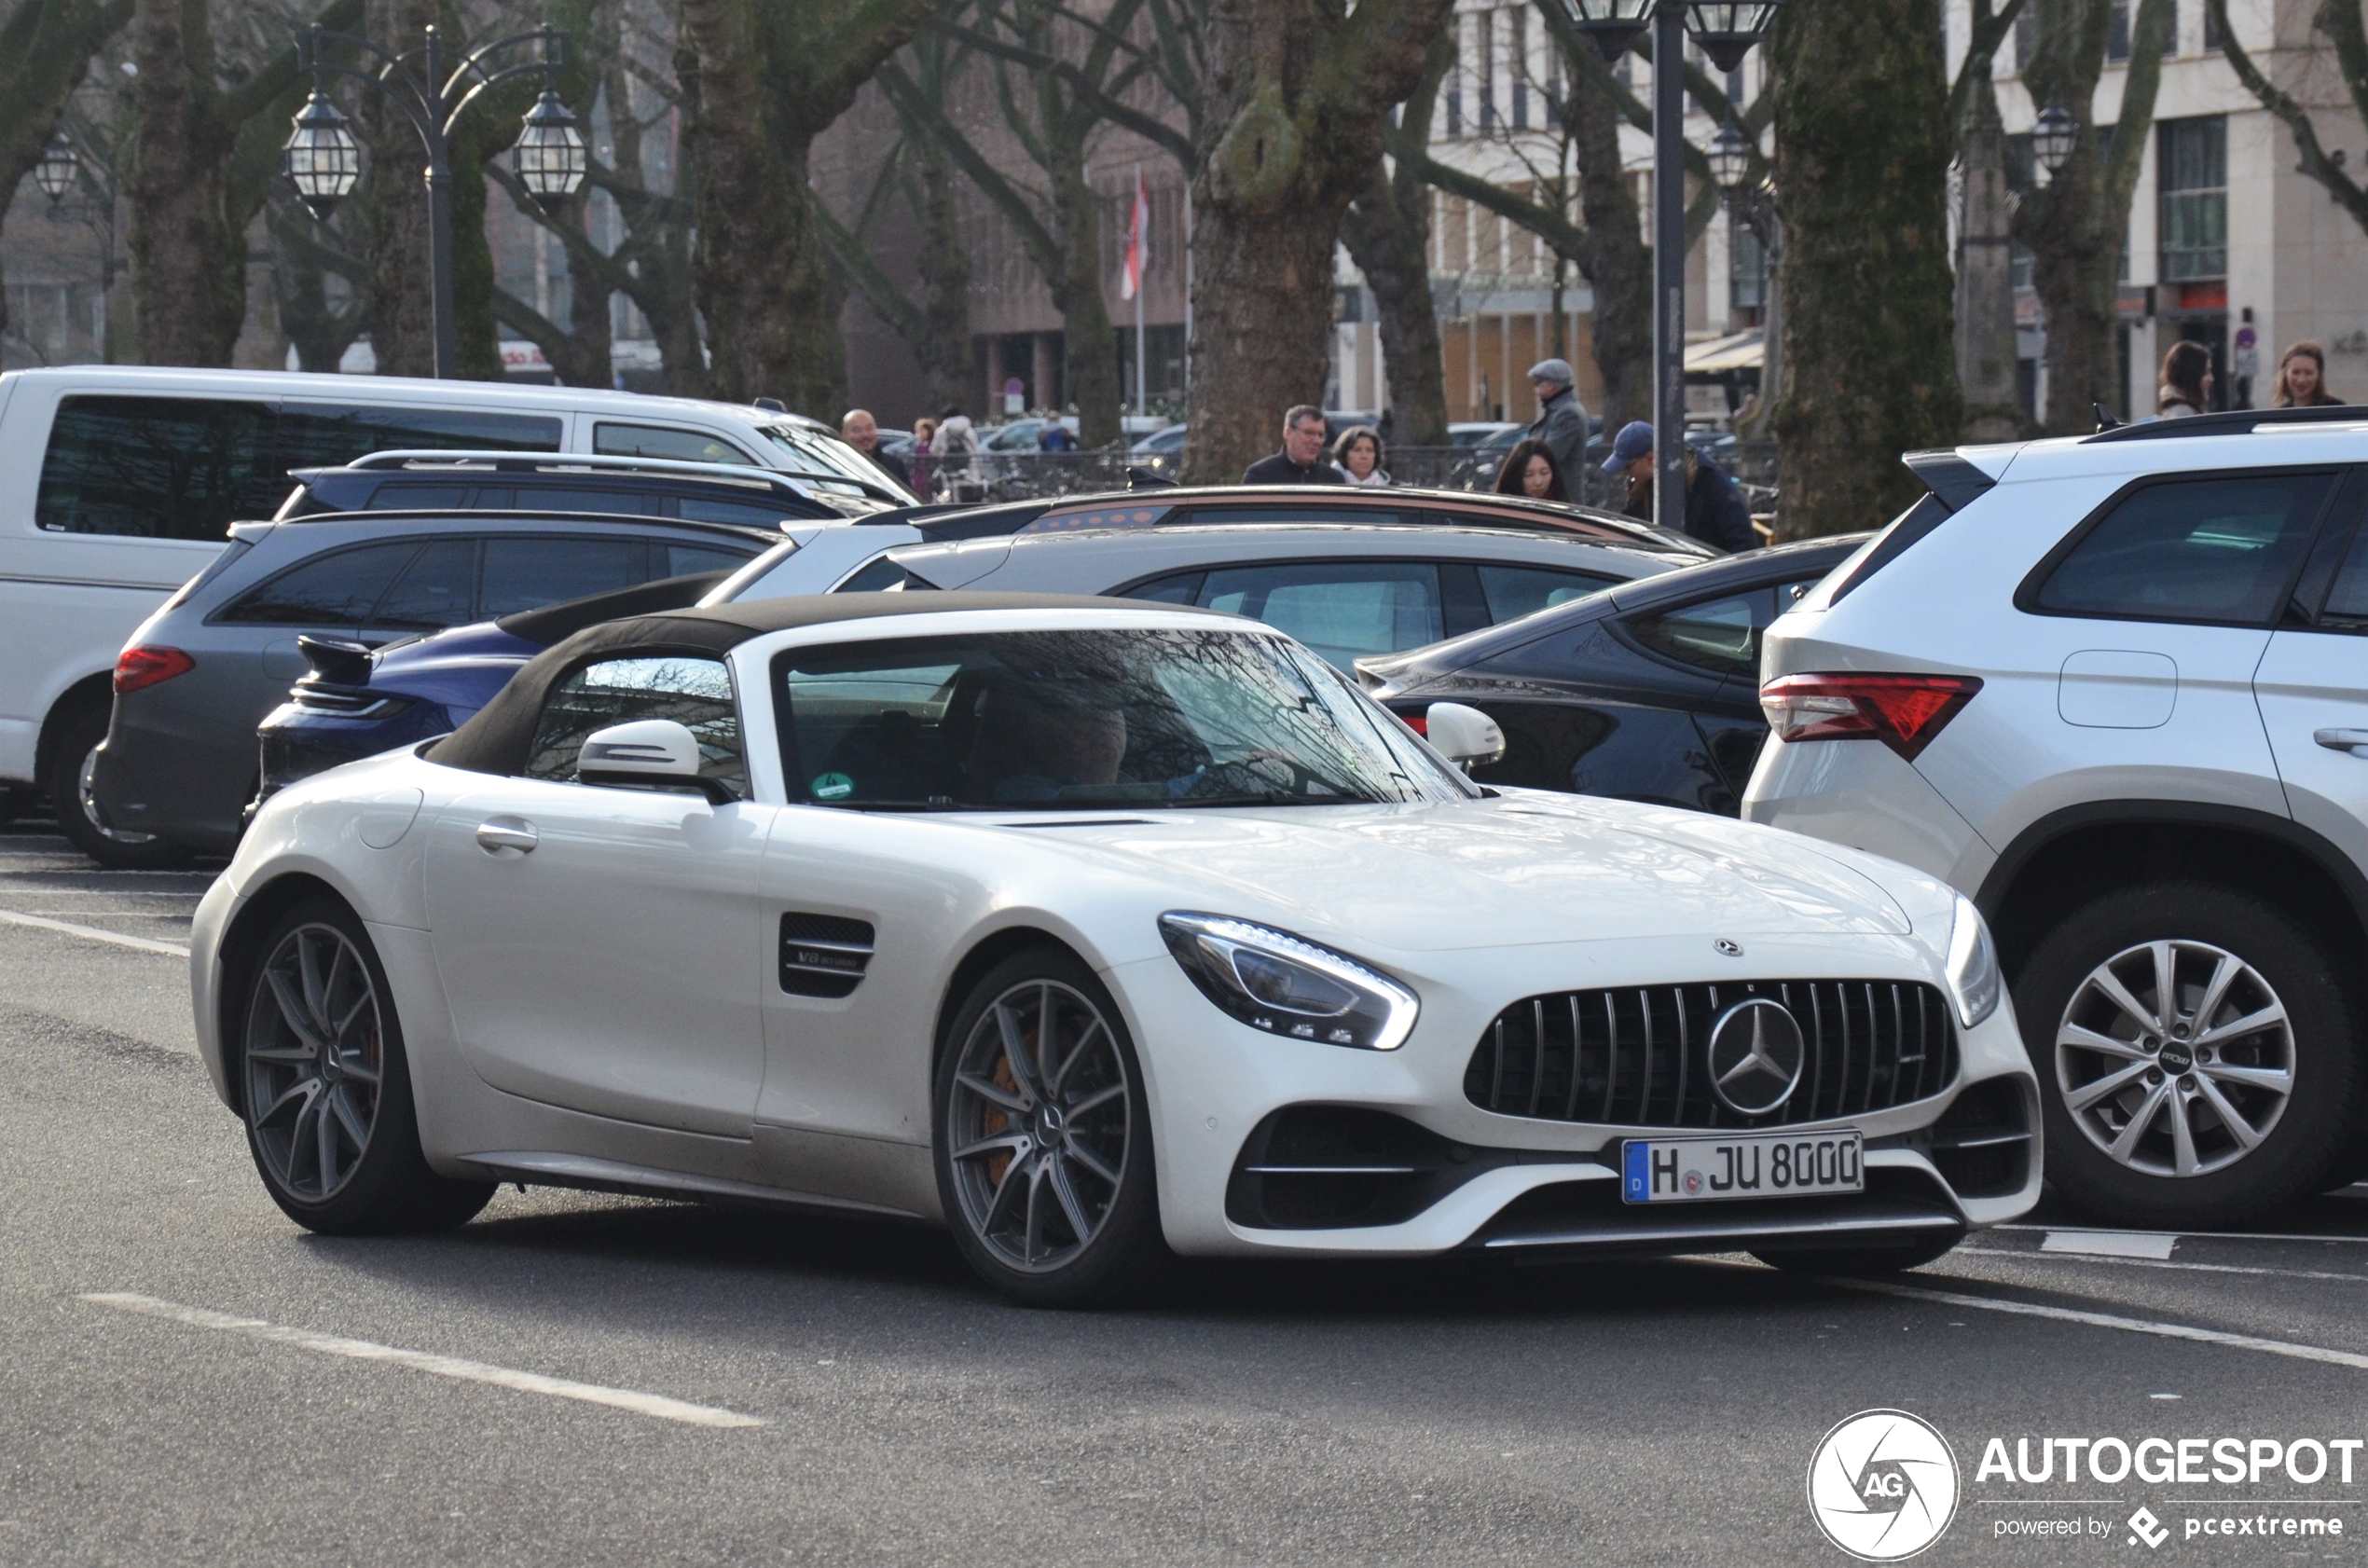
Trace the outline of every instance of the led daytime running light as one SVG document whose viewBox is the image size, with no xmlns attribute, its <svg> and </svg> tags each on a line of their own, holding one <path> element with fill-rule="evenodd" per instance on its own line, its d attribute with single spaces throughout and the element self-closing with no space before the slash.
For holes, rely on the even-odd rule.
<svg viewBox="0 0 2368 1568">
<path fill-rule="evenodd" d="M 1197 988 L 1224 1012 L 1251 1026 L 1284 1038 L 1356 1049 L 1395 1051 L 1410 1035 L 1420 1007 L 1416 995 L 1400 982 L 1353 958 L 1285 931 L 1226 916 L 1180 911 L 1162 915 L 1159 923 L 1163 941 Z"/>
</svg>

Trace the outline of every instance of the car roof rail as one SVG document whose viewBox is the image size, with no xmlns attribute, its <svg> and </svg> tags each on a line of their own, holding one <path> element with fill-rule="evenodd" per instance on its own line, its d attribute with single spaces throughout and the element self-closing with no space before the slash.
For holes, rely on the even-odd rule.
<svg viewBox="0 0 2368 1568">
<path fill-rule="evenodd" d="M 740 487 L 788 488 L 789 473 L 743 464 L 723 464 L 617 455 L 504 450 L 395 449 L 368 454 L 345 464 L 294 471 L 302 475 L 318 475 L 337 470 L 407 471 L 465 470 L 518 473 L 593 473 L 684 478 Z"/>
<path fill-rule="evenodd" d="M 2082 439 L 2083 444 L 2182 437 L 2248 433 L 2260 427 L 2325 424 L 2368 424 L 2368 406 L 2337 405 L 2332 406 L 2257 410 L 2243 409 L 2202 413 L 2177 418 L 2154 420 L 2100 430 Z"/>
</svg>

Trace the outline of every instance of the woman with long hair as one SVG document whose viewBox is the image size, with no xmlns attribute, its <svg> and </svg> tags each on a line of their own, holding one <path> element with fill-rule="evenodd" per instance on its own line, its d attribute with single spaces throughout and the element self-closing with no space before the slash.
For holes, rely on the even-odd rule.
<svg viewBox="0 0 2368 1568">
<path fill-rule="evenodd" d="M 1352 486 L 1370 487 L 1385 487 L 1391 484 L 1391 477 L 1384 466 L 1384 445 L 1377 430 L 1369 424 L 1347 428 L 1335 442 L 1332 454 L 1333 464 Z"/>
<path fill-rule="evenodd" d="M 1559 467 L 1545 442 L 1535 437 L 1523 439 L 1513 447 L 1499 471 L 1494 488 L 1495 493 L 1562 502 L 1571 501 Z"/>
<path fill-rule="evenodd" d="M 2201 344 L 2188 339 L 2173 344 L 2165 355 L 2160 367 L 2157 416 L 2164 419 L 2193 416 L 2203 412 L 2209 407 L 2209 394 L 2212 380 L 2210 351 Z"/>
<path fill-rule="evenodd" d="M 2314 340 L 2303 339 L 2289 346 L 2281 356 L 2271 406 L 2278 408 L 2340 406 L 2344 401 L 2332 393 L 2325 385 L 2325 352 L 2323 347 Z"/>
</svg>

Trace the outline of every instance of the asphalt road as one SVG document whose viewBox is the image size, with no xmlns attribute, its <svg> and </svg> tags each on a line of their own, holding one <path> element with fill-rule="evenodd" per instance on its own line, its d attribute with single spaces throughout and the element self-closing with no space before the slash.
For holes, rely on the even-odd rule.
<svg viewBox="0 0 2368 1568">
<path fill-rule="evenodd" d="M 2039 1224 L 1984 1235 L 1886 1293 L 1783 1276 L 1740 1259 L 1492 1272 L 1459 1265 L 1192 1267 L 1152 1304 L 1095 1314 L 1012 1309 L 973 1283 L 938 1234 L 546 1190 L 504 1191 L 475 1224 L 436 1239 L 335 1241 L 302 1234 L 268 1203 L 191 1052 L 182 963 L 171 954 L 211 873 L 101 873 L 45 832 L 0 831 L 0 1563 L 1841 1563 L 1812 1520 L 1804 1479 L 1821 1437 L 1853 1411 L 1905 1409 L 1946 1435 L 1962 1481 L 1953 1523 L 1921 1561 L 2357 1561 L 2368 1524 L 2368 1449 L 2309 1482 L 2308 1446 L 2233 1485 L 2213 1480 L 2209 1441 L 2188 1482 L 2025 1480 L 1981 1465 L 1992 1437 L 2036 1467 L 2046 1437 L 2356 1441 L 2368 1428 L 2368 1200 L 2338 1194 L 2250 1237 L 2127 1235 Z M 2283 1534 L 2286 1519 L 2342 1521 L 2343 1534 Z"/>
</svg>

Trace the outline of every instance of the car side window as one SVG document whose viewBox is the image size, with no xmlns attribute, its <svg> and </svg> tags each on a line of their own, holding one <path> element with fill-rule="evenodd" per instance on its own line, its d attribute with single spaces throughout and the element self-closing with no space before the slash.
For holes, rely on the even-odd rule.
<svg viewBox="0 0 2368 1568">
<path fill-rule="evenodd" d="M 778 527 L 784 517 L 805 517 L 816 510 L 785 499 L 769 502 L 745 502 L 696 496 L 682 496 L 676 499 L 675 515 L 687 519 L 750 526 Z"/>
<path fill-rule="evenodd" d="M 1715 674 L 1753 676 L 1757 672 L 1761 634 L 1773 618 L 1773 591 L 1755 589 L 1635 616 L 1626 623 L 1627 630 L 1647 648 L 1677 662 Z"/>
<path fill-rule="evenodd" d="M 2265 626 L 2278 613 L 2340 475 L 2329 473 L 2288 472 L 2190 478 L 2146 485 L 2122 499 L 2058 561 L 2024 608 L 2072 615 Z"/>
<path fill-rule="evenodd" d="M 2315 625 L 2321 629 L 2368 634 L 2368 529 L 2363 529 L 2354 541 Z"/>
<path fill-rule="evenodd" d="M 1349 668 L 1356 657 L 1397 652 L 1439 640 L 1444 634 L 1440 585 L 1437 569 L 1425 562 L 1341 561 L 1217 568 L 1209 571 L 1197 597 L 1200 605 L 1260 620 L 1295 638 L 1338 667 Z"/>
<path fill-rule="evenodd" d="M 409 540 L 330 552 L 311 557 L 242 595 L 212 618 L 219 624 L 242 625 L 359 627 L 369 616 L 404 568 L 421 548 L 420 540 Z"/>
<path fill-rule="evenodd" d="M 698 655 L 654 654 L 606 659 L 575 671 L 549 692 L 541 713 L 524 772 L 527 777 L 563 782 L 575 782 L 581 747 L 593 733 L 613 725 L 645 720 L 672 720 L 686 725 L 699 743 L 702 776 L 723 781 L 737 798 L 749 798 L 748 767 L 729 669 L 721 660 Z"/>
<path fill-rule="evenodd" d="M 468 487 L 464 485 L 434 484 L 412 484 L 392 482 L 379 486 L 366 503 L 366 510 L 421 510 L 461 508 L 468 498 Z"/>
<path fill-rule="evenodd" d="M 51 428 L 36 493 L 35 522 L 46 530 L 113 536 L 219 542 L 238 516 L 267 516 L 286 492 L 285 469 L 267 463 L 271 411 L 267 403 L 153 397 L 71 396 L 62 399 Z"/>
<path fill-rule="evenodd" d="M 1617 585 L 1618 579 L 1556 569 L 1481 565 L 1477 569 L 1492 624 L 1512 620 Z"/>
<path fill-rule="evenodd" d="M 433 541 L 407 565 L 369 617 L 370 629 L 428 632 L 474 621 L 478 543 L 474 537 Z"/>
<path fill-rule="evenodd" d="M 638 538 L 526 536 L 489 539 L 486 542 L 481 615 L 490 618 L 633 585 L 649 580 L 646 543 Z"/>
<path fill-rule="evenodd" d="M 669 577 L 718 571 L 735 571 L 753 557 L 756 552 L 700 545 L 666 544 L 654 547 L 664 552 L 663 571 L 655 574 Z"/>
<path fill-rule="evenodd" d="M 1199 571 L 1189 571 L 1142 584 L 1126 589 L 1122 597 L 1178 605 L 1193 605 L 1205 573 Z"/>
<path fill-rule="evenodd" d="M 600 454 L 705 462 L 752 464 L 757 460 L 722 437 L 688 429 L 602 421 L 595 425 L 594 451 Z"/>
<path fill-rule="evenodd" d="M 532 487 L 526 491 L 524 510 L 634 516 L 654 516 L 659 513 L 662 498 L 657 492 L 585 488 Z"/>
</svg>

